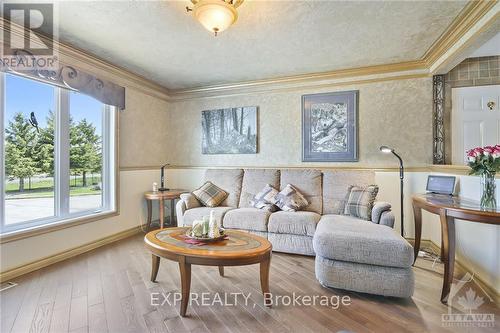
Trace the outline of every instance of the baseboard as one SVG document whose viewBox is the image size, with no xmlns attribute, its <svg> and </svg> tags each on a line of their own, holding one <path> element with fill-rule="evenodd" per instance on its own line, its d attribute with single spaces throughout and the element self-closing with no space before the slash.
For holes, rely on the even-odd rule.
<svg viewBox="0 0 500 333">
<path fill-rule="evenodd" d="M 487 283 L 477 275 L 474 275 L 474 279 L 479 285 L 482 288 L 491 296 L 496 304 L 500 304 L 500 292 L 496 290 L 494 286 L 492 286 L 488 283 Z M 425 240 L 421 240 L 421 244 L 420 248 L 428 248 L 432 250 L 436 254 L 440 255 L 442 249 L 435 243 L 431 240 L 427 239 Z M 458 258 L 455 261 L 455 273 L 458 273 L 462 275 L 473 272 L 474 270 L 461 262 Z M 407 238 L 408 242 L 409 242 L 413 245 L 415 240 L 411 238 Z"/>
<path fill-rule="evenodd" d="M 137 226 L 132 228 L 97 240 L 65 251 L 60 253 L 43 258 L 14 268 L 1 273 L 0 274 L 0 282 L 4 282 L 39 269 L 43 268 L 61 261 L 71 258 L 100 247 L 132 236 L 142 232 L 142 226 Z"/>
</svg>

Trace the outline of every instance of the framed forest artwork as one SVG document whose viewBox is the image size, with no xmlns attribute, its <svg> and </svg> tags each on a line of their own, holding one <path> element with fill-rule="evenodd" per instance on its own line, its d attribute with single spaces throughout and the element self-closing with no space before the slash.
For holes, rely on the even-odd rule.
<svg viewBox="0 0 500 333">
<path fill-rule="evenodd" d="M 302 160 L 305 162 L 331 162 L 354 161 L 358 161 L 358 128 L 357 124 L 358 102 L 358 91 L 347 91 L 343 92 L 302 95 Z"/>
<path fill-rule="evenodd" d="M 202 111 L 202 154 L 257 154 L 257 112 L 258 108 L 254 106 L 249 107 L 240 107 L 210 110 Z"/>
</svg>

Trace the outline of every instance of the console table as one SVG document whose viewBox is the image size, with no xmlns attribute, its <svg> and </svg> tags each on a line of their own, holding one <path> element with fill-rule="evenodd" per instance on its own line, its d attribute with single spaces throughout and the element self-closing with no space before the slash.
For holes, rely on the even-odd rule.
<svg viewBox="0 0 500 333">
<path fill-rule="evenodd" d="M 164 227 L 164 201 L 169 199 L 171 203 L 170 220 L 170 226 L 176 226 L 174 213 L 175 207 L 175 200 L 180 198 L 180 194 L 185 193 L 185 190 L 178 190 L 174 189 L 161 192 L 160 191 L 154 192 L 144 192 L 144 198 L 146 199 L 148 212 L 147 225 L 148 230 L 152 222 L 152 201 L 159 200 L 159 214 L 160 228 L 163 229 Z"/>
<path fill-rule="evenodd" d="M 455 256 L 455 219 L 458 219 L 473 223 L 485 223 L 489 224 L 500 225 L 500 209 L 487 211 L 481 209 L 479 203 L 473 200 L 446 195 L 430 194 L 421 194 L 412 196 L 415 228 L 414 260 L 416 261 L 420 247 L 422 226 L 422 209 L 435 214 L 439 215 L 441 224 L 441 259 L 444 264 L 444 274 L 441 298 L 441 302 L 446 304 L 447 302 L 453 277 Z"/>
</svg>

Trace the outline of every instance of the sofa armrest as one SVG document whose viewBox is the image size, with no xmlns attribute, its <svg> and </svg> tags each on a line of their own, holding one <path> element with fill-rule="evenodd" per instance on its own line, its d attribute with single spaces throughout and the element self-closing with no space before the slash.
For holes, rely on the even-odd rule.
<svg viewBox="0 0 500 333">
<path fill-rule="evenodd" d="M 381 225 L 385 225 L 391 228 L 393 228 L 394 227 L 395 217 L 391 210 L 382 212 L 379 223 Z"/>
<path fill-rule="evenodd" d="M 183 200 L 179 200 L 176 205 L 176 211 L 177 225 L 180 226 L 184 226 L 184 221 L 183 216 L 185 212 L 187 209 L 184 201 Z"/>
<path fill-rule="evenodd" d="M 195 196 L 191 193 L 183 193 L 179 195 L 182 202 L 183 201 L 186 207 L 186 209 L 190 209 L 199 207 L 203 206 L 201 204 Z"/>
<path fill-rule="evenodd" d="M 391 209 L 391 204 L 386 202 L 375 202 L 374 207 L 373 205 L 371 217 L 372 217 L 372 222 L 375 223 L 379 224 L 383 213 L 386 211 L 390 211 Z"/>
</svg>

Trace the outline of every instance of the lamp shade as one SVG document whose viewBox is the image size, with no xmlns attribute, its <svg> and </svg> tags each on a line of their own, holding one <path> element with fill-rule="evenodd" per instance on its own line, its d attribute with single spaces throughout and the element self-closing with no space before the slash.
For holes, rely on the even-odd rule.
<svg viewBox="0 0 500 333">
<path fill-rule="evenodd" d="M 237 19 L 238 15 L 236 9 L 226 2 L 218 0 L 203 0 L 196 3 L 196 4 L 193 10 L 194 15 L 199 22 L 208 30 L 213 32 L 216 34 L 225 30 L 233 24 Z"/>
<path fill-rule="evenodd" d="M 379 148 L 381 152 L 386 153 L 390 153 L 394 152 L 394 149 L 387 146 L 382 146 Z"/>
</svg>

